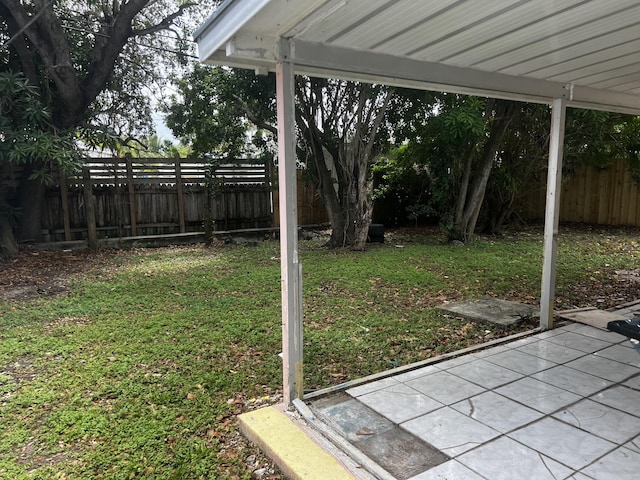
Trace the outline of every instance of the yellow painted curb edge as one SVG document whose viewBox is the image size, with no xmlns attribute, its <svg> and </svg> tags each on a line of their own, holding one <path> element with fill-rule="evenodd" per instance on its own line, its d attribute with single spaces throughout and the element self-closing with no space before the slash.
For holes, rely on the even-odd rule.
<svg viewBox="0 0 640 480">
<path fill-rule="evenodd" d="M 272 406 L 242 414 L 238 417 L 242 433 L 272 459 L 289 479 L 294 480 L 302 479 L 307 480 L 354 480 L 353 476 L 347 472 L 337 459 L 326 452 L 310 438 L 287 415 L 276 408 Z"/>
</svg>

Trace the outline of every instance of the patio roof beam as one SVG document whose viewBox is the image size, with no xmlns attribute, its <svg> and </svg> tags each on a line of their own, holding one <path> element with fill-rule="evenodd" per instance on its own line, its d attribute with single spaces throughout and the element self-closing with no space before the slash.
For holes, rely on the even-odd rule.
<svg viewBox="0 0 640 480">
<path fill-rule="evenodd" d="M 333 45 L 322 45 L 296 40 L 293 53 L 297 71 L 314 73 L 340 77 L 346 76 L 357 79 L 379 83 L 419 86 L 424 89 L 464 94 L 479 95 L 517 100 L 535 101 L 547 103 L 554 98 L 568 98 L 570 94 L 569 86 L 563 83 L 516 76 L 461 67 L 368 51 L 359 51 Z"/>
<path fill-rule="evenodd" d="M 285 405 L 290 406 L 295 398 L 303 398 L 303 333 L 302 310 L 302 276 L 298 253 L 297 196 L 296 141 L 294 94 L 294 69 L 289 52 L 289 41 L 283 38 L 280 48 L 280 57 L 276 66 L 277 125 L 278 129 L 278 165 L 280 228 L 282 319 L 283 349 L 283 393 Z"/>
<path fill-rule="evenodd" d="M 540 327 L 544 330 L 553 328 L 554 297 L 558 231 L 560 208 L 560 199 L 562 175 L 563 152 L 565 128 L 566 106 L 566 101 L 561 98 L 553 100 L 551 131 L 549 146 L 549 152 L 544 240 L 544 251 L 541 287 L 540 318 Z"/>
<path fill-rule="evenodd" d="M 640 111 L 640 96 L 624 92 L 601 89 L 542 79 L 507 74 L 420 60 L 402 56 L 397 56 L 371 51 L 360 51 L 334 45 L 318 44 L 302 40 L 291 39 L 291 54 L 295 63 L 296 73 L 309 75 L 375 83 L 470 95 L 476 95 L 513 100 L 551 104 L 554 98 L 562 98 L 568 101 L 566 106 L 610 111 L 638 115 Z M 257 33 L 237 32 L 227 41 L 217 46 L 217 51 L 200 49 L 201 59 L 210 63 L 218 63 L 263 71 L 274 70 L 278 54 L 278 40 L 271 36 Z"/>
<path fill-rule="evenodd" d="M 630 94 L 620 91 L 605 90 L 589 87 L 577 85 L 571 85 L 571 90 L 570 101 L 566 103 L 568 107 L 583 108 L 634 115 L 640 115 L 640 98 L 638 95 Z"/>
</svg>

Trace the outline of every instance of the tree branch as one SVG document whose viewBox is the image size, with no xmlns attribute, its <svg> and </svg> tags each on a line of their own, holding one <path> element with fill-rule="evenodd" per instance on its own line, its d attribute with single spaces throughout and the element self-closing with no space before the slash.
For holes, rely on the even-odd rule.
<svg viewBox="0 0 640 480">
<path fill-rule="evenodd" d="M 16 52 L 24 73 L 26 77 L 33 86 L 37 86 L 39 82 L 33 54 L 29 49 L 24 36 L 20 30 L 20 28 L 10 11 L 3 2 L 0 2 L 0 17 L 4 18 L 8 28 L 8 32 L 11 40 L 5 43 L 3 47 L 7 47 L 11 42 Z"/>
<path fill-rule="evenodd" d="M 376 118 L 374 119 L 371 131 L 367 144 L 365 148 L 365 158 L 370 159 L 378 132 L 386 113 L 389 106 L 390 102 L 394 95 L 395 91 L 394 89 L 387 90 L 387 92 L 382 105 L 378 110 Z"/>
<path fill-rule="evenodd" d="M 236 101 L 241 110 L 244 112 L 247 117 L 253 124 L 262 129 L 266 130 L 270 132 L 277 137 L 278 132 L 276 127 L 270 124 L 263 119 L 257 116 L 253 110 L 249 106 L 240 96 L 234 94 L 233 97 Z"/>
<path fill-rule="evenodd" d="M 173 24 L 173 22 L 183 14 L 185 10 L 196 5 L 195 3 L 186 3 L 179 6 L 178 10 L 165 18 L 159 23 L 153 26 L 143 29 L 135 30 L 134 28 L 132 36 L 137 37 L 148 35 L 160 31 L 169 29 Z"/>
</svg>

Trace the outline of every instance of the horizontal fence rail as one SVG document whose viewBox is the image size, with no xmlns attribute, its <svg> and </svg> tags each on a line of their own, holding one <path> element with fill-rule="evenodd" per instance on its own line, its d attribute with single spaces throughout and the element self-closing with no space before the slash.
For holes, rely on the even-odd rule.
<svg viewBox="0 0 640 480">
<path fill-rule="evenodd" d="M 253 163 L 249 160 L 240 160 L 236 163 L 226 163 L 218 165 L 213 169 L 209 169 L 209 164 L 202 160 L 177 158 L 173 159 L 159 158 L 119 158 L 115 159 L 93 159 L 86 163 L 84 168 L 90 171 L 90 180 L 93 185 L 109 186 L 120 186 L 131 183 L 154 185 L 173 185 L 180 182 L 184 185 L 204 185 L 208 180 L 207 170 L 211 170 L 211 178 L 222 185 L 265 185 L 271 181 L 267 165 L 263 163 Z M 84 178 L 82 174 L 67 177 L 67 185 L 72 186 L 79 186 L 84 184 Z"/>
</svg>

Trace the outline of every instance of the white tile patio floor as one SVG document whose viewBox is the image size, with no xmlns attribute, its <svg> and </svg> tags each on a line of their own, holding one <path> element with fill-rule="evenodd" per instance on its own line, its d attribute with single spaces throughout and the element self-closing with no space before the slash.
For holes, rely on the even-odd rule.
<svg viewBox="0 0 640 480">
<path fill-rule="evenodd" d="M 582 324 L 571 324 L 543 333 L 352 388 L 306 402 L 317 418 L 397 480 L 475 480 L 524 479 L 623 480 L 640 478 L 640 356 L 626 337 Z"/>
</svg>

